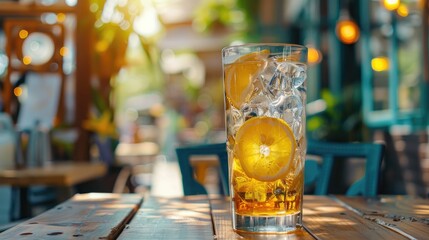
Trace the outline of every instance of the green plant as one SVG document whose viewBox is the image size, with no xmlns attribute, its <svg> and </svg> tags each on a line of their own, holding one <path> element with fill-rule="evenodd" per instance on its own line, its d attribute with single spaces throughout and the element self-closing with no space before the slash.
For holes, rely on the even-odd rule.
<svg viewBox="0 0 429 240">
<path fill-rule="evenodd" d="M 361 97 L 360 88 L 354 85 L 344 87 L 344 91 L 340 96 L 336 96 L 326 89 L 322 90 L 321 99 L 326 103 L 326 109 L 316 114 L 307 116 L 307 133 L 309 138 L 319 139 L 339 142 L 362 141 L 367 138 L 367 130 L 363 122 L 361 108 Z"/>
<path fill-rule="evenodd" d="M 208 32 L 221 29 L 230 30 L 231 40 L 252 41 L 256 35 L 255 27 L 256 25 L 254 16 L 258 8 L 259 1 L 252 2 L 252 4 L 245 0 L 207 0 L 201 2 L 196 11 L 193 22 L 197 31 L 204 32 Z"/>
</svg>

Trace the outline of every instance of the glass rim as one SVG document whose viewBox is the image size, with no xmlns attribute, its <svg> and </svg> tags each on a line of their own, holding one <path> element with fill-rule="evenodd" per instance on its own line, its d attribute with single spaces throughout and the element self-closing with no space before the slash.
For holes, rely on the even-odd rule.
<svg viewBox="0 0 429 240">
<path fill-rule="evenodd" d="M 308 49 L 306 46 L 297 44 L 289 43 L 246 43 L 242 44 L 234 45 L 224 47 L 223 46 L 222 51 L 226 51 L 226 50 L 238 48 L 253 47 L 263 47 L 261 46 L 270 47 L 290 47 L 298 49 Z"/>
</svg>

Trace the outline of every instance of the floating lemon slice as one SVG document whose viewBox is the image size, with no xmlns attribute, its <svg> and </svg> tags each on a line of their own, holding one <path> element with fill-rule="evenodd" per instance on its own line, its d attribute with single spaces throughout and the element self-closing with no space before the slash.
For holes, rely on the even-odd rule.
<svg viewBox="0 0 429 240">
<path fill-rule="evenodd" d="M 261 50 L 263 51 L 250 53 L 241 57 L 231 64 L 225 66 L 224 74 L 225 84 L 224 83 L 226 96 L 229 101 L 234 107 L 239 108 L 246 99 L 246 98 L 252 90 L 251 85 L 252 80 L 257 73 L 264 67 L 266 63 L 264 59 L 269 55 L 269 50 Z"/>
<path fill-rule="evenodd" d="M 254 117 L 245 122 L 238 131 L 236 137 L 236 144 L 234 148 L 234 154 L 239 160 L 243 170 L 247 176 L 264 182 L 277 180 L 286 176 L 295 153 L 296 143 L 292 130 L 287 123 L 280 119 L 268 117 Z"/>
</svg>

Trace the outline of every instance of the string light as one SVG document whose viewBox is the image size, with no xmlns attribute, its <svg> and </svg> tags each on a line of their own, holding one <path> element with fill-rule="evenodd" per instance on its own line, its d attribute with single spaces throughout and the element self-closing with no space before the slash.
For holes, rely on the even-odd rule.
<svg viewBox="0 0 429 240">
<path fill-rule="evenodd" d="M 27 30 L 23 29 L 19 31 L 19 36 L 22 40 L 23 39 L 27 38 L 29 33 L 28 32 Z"/>
<path fill-rule="evenodd" d="M 308 50 L 308 63 L 311 64 L 316 64 L 321 62 L 322 58 L 322 53 L 317 49 L 313 47 L 309 46 L 307 46 Z"/>
<path fill-rule="evenodd" d="M 360 33 L 359 27 L 357 25 L 354 21 L 347 19 L 345 20 L 341 20 L 337 23 L 336 28 L 336 33 L 340 41 L 346 44 L 351 44 L 355 43 L 359 39 Z"/>
<path fill-rule="evenodd" d="M 24 90 L 20 87 L 16 87 L 15 89 L 14 87 L 13 93 L 14 91 L 14 95 L 18 97 L 22 95 L 23 91 Z"/>
<path fill-rule="evenodd" d="M 383 0 L 383 5 L 387 10 L 392 11 L 397 10 L 400 5 L 400 0 Z"/>
<path fill-rule="evenodd" d="M 61 47 L 59 53 L 60 51 L 60 55 L 64 57 L 65 56 L 68 54 L 68 48 L 66 47 Z"/>
<path fill-rule="evenodd" d="M 58 13 L 56 17 L 57 17 L 57 22 L 59 23 L 63 23 L 65 21 L 66 17 L 67 16 L 63 13 Z"/>
<path fill-rule="evenodd" d="M 386 57 L 376 57 L 371 60 L 371 66 L 373 70 L 378 72 L 387 71 L 389 68 L 389 59 Z"/>
<path fill-rule="evenodd" d="M 407 17 L 409 13 L 408 7 L 404 4 L 400 4 L 400 5 L 397 10 L 398 15 L 402 17 Z"/>
<path fill-rule="evenodd" d="M 22 61 L 24 65 L 28 65 L 31 64 L 32 60 L 33 59 L 29 56 L 24 56 L 22 60 Z"/>
</svg>

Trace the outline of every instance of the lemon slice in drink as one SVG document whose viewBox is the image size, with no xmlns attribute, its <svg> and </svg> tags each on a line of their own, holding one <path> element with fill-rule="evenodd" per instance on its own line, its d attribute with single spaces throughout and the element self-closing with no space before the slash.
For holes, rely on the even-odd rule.
<svg viewBox="0 0 429 240">
<path fill-rule="evenodd" d="M 278 118 L 266 117 L 254 117 L 245 122 L 238 131 L 236 137 L 236 143 L 234 149 L 234 154 L 239 160 L 243 170 L 247 176 L 265 182 L 277 180 L 286 176 L 294 156 L 296 146 L 296 142 L 292 130 L 286 122 Z"/>
<path fill-rule="evenodd" d="M 225 84 L 224 82 L 226 96 L 229 101 L 234 107 L 239 108 L 246 99 L 246 98 L 252 90 L 251 85 L 252 80 L 254 77 L 266 64 L 264 59 L 269 55 L 269 50 L 261 50 L 263 51 L 250 53 L 240 57 L 233 63 L 225 66 L 225 71 L 224 69 L 225 77 Z"/>
</svg>

